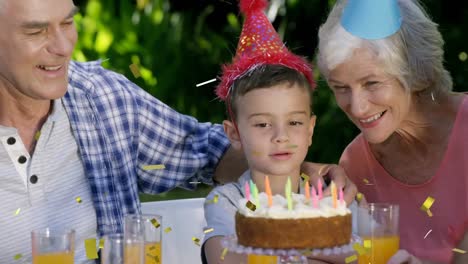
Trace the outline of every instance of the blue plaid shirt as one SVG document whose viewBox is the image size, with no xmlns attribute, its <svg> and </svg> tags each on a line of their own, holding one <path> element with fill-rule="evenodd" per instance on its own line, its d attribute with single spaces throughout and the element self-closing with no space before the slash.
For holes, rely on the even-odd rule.
<svg viewBox="0 0 468 264">
<path fill-rule="evenodd" d="M 120 74 L 107 70 L 100 66 L 100 61 L 86 63 L 70 62 L 68 91 L 63 99 L 65 109 L 69 117 L 73 133 L 77 141 L 85 172 L 89 182 L 97 217 L 98 233 L 102 235 L 114 232 L 122 232 L 122 218 L 124 214 L 140 212 L 139 192 L 150 193 L 161 193 L 177 187 L 194 188 L 189 182 L 194 181 L 211 184 L 214 170 L 219 160 L 230 145 L 221 126 L 208 123 L 200 123 L 192 117 L 180 114 L 147 93 Z M 144 170 L 144 165 L 164 164 L 165 170 Z"/>
</svg>

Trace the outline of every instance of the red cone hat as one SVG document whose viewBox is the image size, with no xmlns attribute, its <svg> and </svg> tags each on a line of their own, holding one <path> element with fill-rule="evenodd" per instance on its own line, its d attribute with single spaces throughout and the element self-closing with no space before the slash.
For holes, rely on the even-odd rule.
<svg viewBox="0 0 468 264">
<path fill-rule="evenodd" d="M 220 99 L 225 100 L 234 81 L 250 70 L 258 66 L 268 64 L 275 64 L 284 66 L 298 71 L 302 73 L 310 83 L 312 88 L 316 86 L 313 80 L 311 66 L 305 59 L 290 52 L 282 42 L 279 36 L 264 13 L 264 11 L 268 3 L 267 0 L 240 0 L 240 10 L 245 16 L 244 24 L 232 64 L 224 65 L 222 69 L 222 73 L 221 82 L 216 90 L 216 94 Z"/>
</svg>

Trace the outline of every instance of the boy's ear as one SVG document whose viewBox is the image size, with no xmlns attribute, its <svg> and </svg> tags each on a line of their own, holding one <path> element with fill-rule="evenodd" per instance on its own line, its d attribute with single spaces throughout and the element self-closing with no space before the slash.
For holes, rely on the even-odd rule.
<svg viewBox="0 0 468 264">
<path fill-rule="evenodd" d="M 316 115 L 313 114 L 310 118 L 309 129 L 308 128 L 309 138 L 309 146 L 311 146 L 312 142 L 312 137 L 313 135 L 316 122 Z"/>
<path fill-rule="evenodd" d="M 240 137 L 233 122 L 232 122 L 228 120 L 224 120 L 223 123 L 224 131 L 231 143 L 231 146 L 236 150 L 241 150 L 242 148 Z"/>
</svg>

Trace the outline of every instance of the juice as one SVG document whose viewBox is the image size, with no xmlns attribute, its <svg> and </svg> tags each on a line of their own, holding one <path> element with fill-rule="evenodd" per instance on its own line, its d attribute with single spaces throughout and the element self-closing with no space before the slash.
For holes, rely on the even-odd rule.
<svg viewBox="0 0 468 264">
<path fill-rule="evenodd" d="M 248 255 L 248 259 L 247 263 L 250 264 L 277 264 L 278 260 L 277 256 L 260 255 L 256 255 L 250 254 L 252 255 Z"/>
<path fill-rule="evenodd" d="M 372 244 L 371 247 L 366 254 L 360 255 L 358 258 L 358 264 L 386 264 L 389 259 L 398 251 L 399 247 L 399 236 L 386 236 L 384 237 L 373 238 L 366 237 L 362 237 L 363 241 L 370 240 Z"/>
<path fill-rule="evenodd" d="M 142 247 L 141 249 L 141 244 L 136 244 L 132 245 L 126 245 L 124 251 L 124 264 L 140 264 L 141 262 L 141 253 Z"/>
<path fill-rule="evenodd" d="M 33 256 L 33 264 L 73 264 L 74 262 L 74 253 L 72 252 L 61 252 L 57 253 L 47 253 Z"/>
<path fill-rule="evenodd" d="M 145 264 L 161 264 L 161 243 L 159 242 L 149 242 L 145 243 Z"/>
</svg>

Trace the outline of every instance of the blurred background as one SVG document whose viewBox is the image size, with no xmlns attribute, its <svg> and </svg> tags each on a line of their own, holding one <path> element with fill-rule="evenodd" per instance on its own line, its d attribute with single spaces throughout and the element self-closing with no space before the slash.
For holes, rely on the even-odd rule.
<svg viewBox="0 0 468 264">
<path fill-rule="evenodd" d="M 75 0 L 75 4 L 81 9 L 76 18 L 79 37 L 74 56 L 74 60 L 83 61 L 103 59 L 105 67 L 121 73 L 147 91 L 179 112 L 194 116 L 201 121 L 220 122 L 225 118 L 224 104 L 216 99 L 214 89 L 218 81 L 199 87 L 195 85 L 219 77 L 221 64 L 230 62 L 235 52 L 242 25 L 242 18 L 238 11 L 237 0 Z M 267 14 L 288 48 L 295 53 L 302 55 L 314 63 L 318 28 L 324 21 L 335 0 L 271 0 Z M 438 23 L 446 43 L 445 48 L 446 67 L 452 74 L 455 91 L 468 91 L 468 34 L 463 34 L 468 31 L 468 1 L 421 0 L 434 21 Z M 331 93 L 324 80 L 315 71 L 318 87 L 314 96 L 314 111 L 317 116 L 317 123 L 314 134 L 312 146 L 307 159 L 316 162 L 337 163 L 342 151 L 358 132 L 356 128 L 337 107 Z M 174 199 L 205 196 L 210 191 L 210 186 L 199 186 L 198 190 L 194 192 L 178 189 L 155 196 L 141 195 L 142 201 L 168 199 Z M 128 67 L 132 64 L 137 65 L 142 76 L 136 78 Z"/>
</svg>

